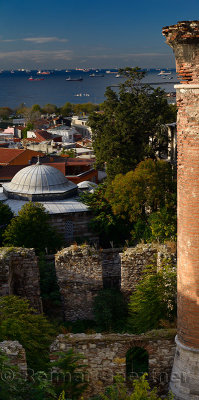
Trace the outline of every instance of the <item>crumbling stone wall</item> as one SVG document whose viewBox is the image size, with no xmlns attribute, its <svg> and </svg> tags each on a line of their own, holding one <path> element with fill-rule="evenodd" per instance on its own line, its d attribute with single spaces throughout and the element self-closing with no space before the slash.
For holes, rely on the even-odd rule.
<svg viewBox="0 0 199 400">
<path fill-rule="evenodd" d="M 118 374 L 126 377 L 126 357 L 127 351 L 135 347 L 140 347 L 146 350 L 149 356 L 149 377 L 152 384 L 167 388 L 170 376 L 175 350 L 174 335 L 174 331 L 168 332 L 163 330 L 161 331 L 154 331 L 150 333 L 141 335 L 117 334 L 106 334 L 108 335 L 96 334 L 89 335 L 83 334 L 77 334 L 59 335 L 51 346 L 51 360 L 57 359 L 56 352 L 66 352 L 72 348 L 77 352 L 85 356 L 83 361 L 86 366 L 85 370 L 82 374 L 82 379 L 89 383 L 88 390 L 88 394 L 93 395 L 103 392 L 105 387 L 113 383 L 114 376 Z"/>
<path fill-rule="evenodd" d="M 39 275 L 38 261 L 35 253 L 34 249 L 15 248 L 10 248 L 2 247 L 0 250 L 0 296 L 10 295 L 14 294 L 29 299 L 30 305 L 40 312 L 42 311 L 42 305 L 40 296 Z"/>
<path fill-rule="evenodd" d="M 1 351 L 7 355 L 9 359 L 11 364 L 18 367 L 19 368 L 19 372 L 24 376 L 26 376 L 27 372 L 26 354 L 24 349 L 21 344 L 17 341 L 2 341 L 4 342 L 0 342 L 0 351 Z M 6 376 L 11 379 L 13 378 L 11 372 L 7 369 L 5 369 L 4 373 L 2 370 L 2 374 L 1 378 L 7 379 L 6 378 Z M 5 371 L 5 376 L 4 374 Z"/>
<path fill-rule="evenodd" d="M 116 288 L 120 289 L 121 283 L 121 257 L 120 252 L 121 254 L 122 249 L 112 248 L 110 249 L 103 249 L 101 252 L 102 265 L 103 283 L 103 287 L 106 288 Z"/>
<path fill-rule="evenodd" d="M 157 268 L 161 266 L 161 262 L 165 259 L 171 259 L 175 264 L 176 260 L 176 256 L 174 252 L 173 254 L 166 245 L 154 244 L 139 244 L 136 246 L 131 248 L 127 248 L 126 251 L 120 254 L 121 258 L 121 291 L 128 297 L 135 289 L 140 280 L 143 275 L 143 272 L 148 265 L 153 265 Z"/>
<path fill-rule="evenodd" d="M 55 255 L 55 267 L 63 305 L 65 319 L 73 321 L 80 319 L 93 319 L 93 299 L 102 288 L 119 288 L 127 296 L 132 293 L 142 276 L 143 272 L 147 265 L 153 264 L 157 267 L 161 265 L 161 261 L 166 258 L 171 258 L 175 261 L 175 254 L 172 254 L 165 245 L 151 244 L 140 244 L 133 248 L 129 248 L 123 252 L 119 249 L 96 250 L 96 249 L 87 245 L 80 246 L 74 245 L 64 249 Z"/>
<path fill-rule="evenodd" d="M 59 252 L 55 256 L 55 262 L 57 278 L 60 289 L 63 304 L 65 319 L 73 321 L 79 319 L 93 319 L 93 300 L 99 290 L 103 289 L 102 268 L 100 253 L 90 246 L 79 246 L 73 245 Z"/>
</svg>

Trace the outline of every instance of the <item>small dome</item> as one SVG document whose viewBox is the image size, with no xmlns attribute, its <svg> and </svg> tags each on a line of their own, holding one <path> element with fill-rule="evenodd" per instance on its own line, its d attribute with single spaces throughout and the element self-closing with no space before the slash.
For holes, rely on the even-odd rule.
<svg viewBox="0 0 199 400">
<path fill-rule="evenodd" d="M 29 200 L 36 200 L 40 201 L 43 200 L 58 199 L 68 197 L 75 194 L 77 190 L 77 185 L 67 179 L 62 172 L 57 169 L 53 167 L 38 163 L 37 164 L 26 167 L 20 170 L 13 178 L 10 183 L 2 185 L 4 190 L 8 197 L 13 198 L 26 198 Z"/>
</svg>

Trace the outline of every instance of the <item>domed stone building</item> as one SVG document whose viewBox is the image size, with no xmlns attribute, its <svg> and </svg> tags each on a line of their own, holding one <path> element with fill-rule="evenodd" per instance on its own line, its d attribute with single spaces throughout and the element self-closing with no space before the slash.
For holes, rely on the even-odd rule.
<svg viewBox="0 0 199 400">
<path fill-rule="evenodd" d="M 20 170 L 13 178 L 11 182 L 3 184 L 0 190 L 0 200 L 7 204 L 16 216 L 22 207 L 27 201 L 40 202 L 49 214 L 51 219 L 52 225 L 64 236 L 66 244 L 70 244 L 76 240 L 87 241 L 85 240 L 92 241 L 98 239 L 89 232 L 89 228 L 88 226 L 91 218 L 91 214 L 88 207 L 79 200 L 78 193 L 78 189 L 77 185 L 67 179 L 62 172 L 55 168 L 54 167 L 42 164 L 38 160 L 37 164 L 31 165 Z"/>
</svg>

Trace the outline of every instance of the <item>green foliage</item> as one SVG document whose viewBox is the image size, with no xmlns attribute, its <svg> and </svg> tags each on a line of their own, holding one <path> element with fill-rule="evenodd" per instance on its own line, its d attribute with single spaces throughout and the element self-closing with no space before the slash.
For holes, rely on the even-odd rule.
<svg viewBox="0 0 199 400">
<path fill-rule="evenodd" d="M 155 213 L 152 213 L 149 217 L 149 223 L 151 231 L 151 234 L 150 239 L 157 241 L 163 242 L 167 240 L 172 240 L 176 241 L 177 239 L 177 219 L 176 206 L 176 202 L 174 201 L 173 209 L 172 207 L 167 207 L 165 206 Z"/>
<path fill-rule="evenodd" d="M 0 203 L 0 246 L 2 246 L 2 236 L 7 226 L 10 222 L 14 215 L 13 214 L 13 213 L 8 205 L 1 202 Z"/>
<path fill-rule="evenodd" d="M 131 223 L 131 234 L 133 239 L 143 239 L 147 241 L 156 240 L 162 241 L 176 238 L 176 182 L 171 165 L 164 161 L 155 161 L 148 159 L 140 162 L 134 171 L 130 171 L 124 175 L 120 174 L 116 176 L 114 180 L 108 185 L 105 196 L 112 208 L 114 214 L 122 219 L 127 220 Z"/>
<path fill-rule="evenodd" d="M 41 295 L 44 311 L 49 317 L 52 317 L 53 312 L 53 311 L 57 312 L 57 307 L 61 307 L 61 299 L 56 275 L 54 262 L 47 262 L 45 258 L 44 254 L 41 253 L 39 257 L 40 282 Z M 54 315 L 53 315 L 54 318 L 56 316 Z"/>
<path fill-rule="evenodd" d="M 107 186 L 106 183 L 98 186 L 94 193 L 84 193 L 80 195 L 81 199 L 85 204 L 89 206 L 92 212 L 93 217 L 90 224 L 90 228 L 99 235 L 100 245 L 105 248 L 110 247 L 110 243 L 113 242 L 114 246 L 120 246 L 129 237 L 130 231 L 130 227 L 127 220 L 126 221 L 119 216 L 113 213 L 111 206 L 105 195 Z"/>
<path fill-rule="evenodd" d="M 0 118 L 5 119 L 3 120 L 7 120 L 9 117 L 13 112 L 13 110 L 8 107 L 0 107 Z"/>
<path fill-rule="evenodd" d="M 59 400 L 66 400 L 65 396 L 65 392 L 63 390 L 58 399 Z"/>
<path fill-rule="evenodd" d="M 108 332 L 112 331 L 119 332 L 124 332 L 127 318 L 127 305 L 124 298 L 122 294 L 119 290 L 113 289 L 104 289 L 98 293 L 94 300 L 93 308 L 94 316 L 97 326 L 97 331 L 104 331 Z"/>
<path fill-rule="evenodd" d="M 36 104 L 31 107 L 32 112 L 40 112 L 41 114 L 41 109 L 40 105 Z"/>
<path fill-rule="evenodd" d="M 49 372 L 40 371 L 36 372 L 32 370 L 29 370 L 29 375 L 25 376 L 21 375 L 19 369 L 11 364 L 9 358 L 4 354 L 0 352 L 0 400 L 46 400 L 57 399 L 57 394 L 62 390 L 58 400 L 65 400 L 66 397 L 75 400 L 82 394 L 87 385 L 83 380 L 80 372 L 83 367 L 80 363 L 82 359 L 81 355 L 75 354 L 72 349 L 63 355 L 63 353 L 59 354 L 60 359 L 57 361 L 49 364 Z M 60 389 L 64 386 L 65 390 Z"/>
<path fill-rule="evenodd" d="M 110 386 L 106 389 L 104 394 L 100 394 L 99 399 L 102 400 L 161 400 L 157 393 L 157 388 L 151 389 L 149 384 L 147 380 L 147 374 L 143 374 L 139 379 L 133 380 L 132 385 L 133 383 L 133 390 L 130 394 L 129 388 L 125 384 L 124 378 L 120 376 L 116 376 L 114 384 Z M 169 394 L 164 400 L 172 400 L 173 396 Z"/>
<path fill-rule="evenodd" d="M 64 155 L 66 155 L 71 158 L 75 158 L 76 156 L 76 150 L 74 149 L 62 149 L 61 153 L 59 154 Z"/>
<path fill-rule="evenodd" d="M 35 129 L 34 128 L 34 124 L 32 122 L 28 122 L 26 125 L 26 126 L 22 131 L 22 138 L 27 138 L 27 131 Z"/>
<path fill-rule="evenodd" d="M 51 114 L 55 113 L 56 114 L 58 110 L 57 111 L 57 106 L 53 104 L 47 103 L 49 104 L 44 105 L 42 108 L 42 112 L 47 114 Z"/>
<path fill-rule="evenodd" d="M 51 364 L 51 368 L 54 369 L 55 367 L 55 374 L 52 374 L 55 391 L 59 394 L 61 389 L 63 391 L 68 399 L 78 399 L 84 391 L 88 385 L 87 381 L 86 364 L 82 363 L 83 357 L 80 353 L 75 353 L 73 349 L 69 349 L 67 353 L 56 353 L 58 359 Z"/>
<path fill-rule="evenodd" d="M 93 112 L 99 110 L 99 106 L 95 104 L 88 102 L 89 103 L 77 104 L 73 104 L 72 108 L 75 115 L 79 115 L 86 114 L 88 115 Z"/>
<path fill-rule="evenodd" d="M 71 116 L 72 114 L 73 107 L 71 103 L 70 102 L 67 102 L 61 107 L 60 111 L 63 116 L 68 117 L 66 116 Z"/>
<path fill-rule="evenodd" d="M 162 144 L 159 139 L 159 133 L 163 124 L 175 121 L 175 115 L 168 104 L 163 91 L 159 88 L 155 89 L 148 85 L 140 83 L 145 74 L 138 68 L 126 68 L 120 70 L 120 74 L 126 78 L 125 82 L 120 85 L 119 94 L 116 94 L 109 86 L 105 93 L 106 99 L 103 104 L 103 113 L 99 114 L 94 113 L 90 115 L 89 121 L 93 134 L 93 146 L 96 158 L 96 162 L 98 166 L 103 166 L 105 162 L 108 179 L 112 180 L 118 173 L 126 173 L 130 170 L 135 168 L 138 163 L 146 157 L 151 157 L 156 158 L 156 152 L 162 150 Z"/>
<path fill-rule="evenodd" d="M 23 246 L 29 248 L 35 247 L 36 253 L 44 252 L 47 247 L 49 252 L 55 252 L 63 245 L 63 240 L 54 228 L 50 224 L 49 216 L 45 210 L 44 206 L 39 203 L 27 202 L 20 210 L 17 217 L 13 218 L 10 223 L 7 227 L 3 235 L 3 244 L 6 246 Z"/>
<path fill-rule="evenodd" d="M 49 355 L 49 347 L 53 340 L 55 333 L 51 325 L 43 314 L 36 314 L 36 311 L 30 307 L 28 301 L 15 296 L 6 296 L 0 298 L 0 341 L 7 340 L 18 340 L 26 350 L 28 366 L 36 371 L 41 370 L 45 370 Z"/>
<path fill-rule="evenodd" d="M 153 329 L 157 329 L 167 323 L 174 323 L 176 318 L 177 298 L 177 282 L 176 271 L 174 267 L 165 261 L 157 273 L 153 266 L 147 269 L 143 278 L 136 288 L 135 292 L 131 295 L 129 305 L 129 316 L 128 320 L 129 330 L 134 333 L 142 333 Z"/>
</svg>

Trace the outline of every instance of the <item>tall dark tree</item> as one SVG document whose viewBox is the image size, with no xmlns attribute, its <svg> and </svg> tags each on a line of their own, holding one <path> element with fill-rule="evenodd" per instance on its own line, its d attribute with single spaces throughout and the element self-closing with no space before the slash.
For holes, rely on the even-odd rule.
<svg viewBox="0 0 199 400">
<path fill-rule="evenodd" d="M 96 162 L 99 167 L 106 164 L 108 177 L 112 179 L 117 173 L 125 173 L 134 168 L 141 161 L 146 157 L 155 157 L 156 152 L 159 148 L 160 144 L 158 137 L 158 133 L 163 123 L 175 122 L 175 112 L 167 102 L 164 91 L 159 88 L 155 89 L 149 85 L 141 83 L 145 73 L 138 68 L 119 69 L 119 73 L 126 78 L 125 82 L 119 85 L 119 93 L 117 93 L 109 87 L 107 89 L 105 93 L 106 99 L 102 105 L 103 113 L 98 114 L 94 113 L 90 116 L 89 121 L 93 134 L 93 145 L 96 157 Z"/>
</svg>

